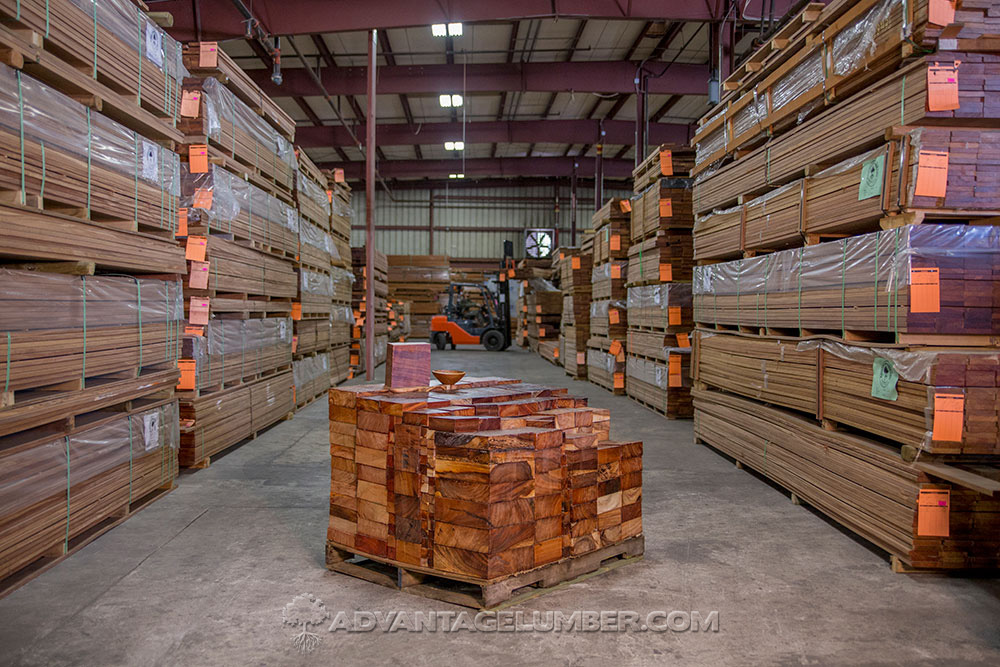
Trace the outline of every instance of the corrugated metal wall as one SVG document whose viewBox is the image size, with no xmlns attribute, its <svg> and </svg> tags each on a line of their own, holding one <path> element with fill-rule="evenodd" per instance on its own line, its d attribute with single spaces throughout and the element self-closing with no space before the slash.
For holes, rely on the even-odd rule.
<svg viewBox="0 0 1000 667">
<path fill-rule="evenodd" d="M 392 200 L 381 187 L 376 190 L 376 248 L 387 254 L 440 254 L 456 257 L 473 257 L 496 258 L 502 251 L 502 240 L 509 239 L 514 242 L 515 257 L 523 257 L 523 229 L 538 228 L 557 228 L 560 244 L 569 245 L 570 217 L 569 186 L 558 187 L 559 206 L 556 211 L 557 190 L 554 186 L 517 188 L 472 188 L 424 190 L 394 190 Z M 362 246 L 365 242 L 365 201 L 363 188 L 355 188 L 352 202 L 355 215 L 352 246 Z M 577 229 L 581 231 L 590 227 L 593 204 L 593 189 L 579 188 L 578 192 Z M 605 198 L 630 196 L 631 191 L 605 188 Z M 433 249 L 428 230 L 433 216 Z"/>
</svg>

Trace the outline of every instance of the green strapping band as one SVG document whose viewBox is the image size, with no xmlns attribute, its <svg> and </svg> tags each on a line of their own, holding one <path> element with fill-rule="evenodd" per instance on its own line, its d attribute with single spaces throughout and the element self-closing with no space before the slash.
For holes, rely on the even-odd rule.
<svg viewBox="0 0 1000 667">
<path fill-rule="evenodd" d="M 11 353 L 12 343 L 12 336 L 10 332 L 6 333 L 7 340 L 5 381 L 4 394 L 8 391 L 10 384 Z"/>
<path fill-rule="evenodd" d="M 877 232 L 875 236 L 875 268 L 874 291 L 874 313 L 873 318 L 874 326 L 874 330 L 878 331 L 878 283 L 879 267 L 880 243 L 881 233 Z"/>
<path fill-rule="evenodd" d="M 16 73 L 18 92 L 19 119 L 20 139 L 20 168 L 21 190 L 21 204 L 26 206 L 26 190 L 25 153 L 24 108 L 22 89 L 22 77 L 21 72 L 19 69 Z"/>
<path fill-rule="evenodd" d="M 21 10 L 21 0 L 16 0 L 15 6 L 16 4 L 15 18 L 16 20 L 20 20 Z"/>
<path fill-rule="evenodd" d="M 842 331 L 842 336 L 846 330 L 846 315 L 845 311 L 846 291 L 846 238 L 840 242 L 842 242 L 842 265 L 841 269 L 842 279 L 842 291 L 841 295 L 842 299 L 841 307 Z"/>
<path fill-rule="evenodd" d="M 68 549 L 68 545 L 70 529 L 71 505 L 71 474 L 70 451 L 70 441 L 69 436 L 65 436 L 66 452 L 66 503 L 67 507 L 66 518 L 66 523 L 64 541 L 64 554 Z"/>
<path fill-rule="evenodd" d="M 86 312 L 87 302 L 87 295 L 86 276 L 81 276 L 83 288 L 82 311 L 83 319 L 82 323 L 83 339 L 82 364 L 81 375 L 81 386 L 85 388 L 86 380 L 86 364 L 87 342 L 87 316 Z"/>
<path fill-rule="evenodd" d="M 765 272 L 764 297 L 764 325 L 766 330 L 768 324 L 768 308 L 767 304 L 768 290 L 768 285 L 772 258 L 773 260 L 773 255 L 768 255 L 767 262 L 767 267 Z"/>
<path fill-rule="evenodd" d="M 128 416 L 127 418 L 129 429 L 129 504 L 131 506 L 133 490 L 133 435 L 132 416 Z"/>
<path fill-rule="evenodd" d="M 46 0 L 45 5 L 45 32 L 44 36 L 47 40 L 50 34 L 50 0 Z"/>
<path fill-rule="evenodd" d="M 895 306 L 893 310 L 894 316 L 894 323 L 893 327 L 894 333 L 894 337 L 898 342 L 898 322 L 899 300 L 899 294 L 901 277 L 897 274 L 896 279 L 896 283 L 893 296 L 895 302 Z M 893 265 L 896 266 L 896 261 L 899 245 L 899 236 L 901 228 L 897 227 L 895 230 L 895 243 L 893 255 Z"/>
<path fill-rule="evenodd" d="M 798 271 L 798 280 L 797 295 L 798 305 L 797 310 L 798 326 L 801 336 L 802 322 L 802 260 L 803 248 L 799 248 Z"/>
</svg>

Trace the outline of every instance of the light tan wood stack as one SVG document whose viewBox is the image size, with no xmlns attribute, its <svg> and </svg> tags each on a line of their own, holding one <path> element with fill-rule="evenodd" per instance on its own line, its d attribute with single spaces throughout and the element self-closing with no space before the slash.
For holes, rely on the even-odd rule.
<svg viewBox="0 0 1000 667">
<path fill-rule="evenodd" d="M 620 394 L 624 394 L 625 346 L 628 323 L 626 286 L 629 262 L 631 205 L 629 199 L 611 199 L 593 216 L 592 223 L 594 231 L 590 313 L 590 336 L 587 343 L 588 380 Z"/>
<path fill-rule="evenodd" d="M 389 297 L 394 300 L 408 301 L 411 305 L 411 337 L 419 339 L 428 338 L 430 334 L 430 321 L 433 316 L 441 313 L 448 285 L 451 279 L 449 257 L 441 255 L 389 255 L 388 260 L 388 278 L 390 286 Z"/>
<path fill-rule="evenodd" d="M 560 251 L 564 256 L 559 262 L 560 278 L 560 286 L 563 298 L 562 315 L 560 325 L 560 358 L 567 374 L 577 379 L 585 379 L 587 371 L 586 355 L 587 341 L 590 336 L 590 309 L 593 254 L 592 250 L 593 236 L 589 235 L 579 248 L 566 247 Z"/>
<path fill-rule="evenodd" d="M 352 341 L 350 345 L 350 359 L 351 369 L 349 376 L 353 378 L 366 370 L 366 334 L 365 325 L 368 317 L 374 312 L 375 332 L 375 346 L 374 355 L 376 368 L 385 362 L 388 342 L 388 303 L 391 282 L 388 275 L 389 267 L 386 255 L 376 251 L 373 277 L 374 285 L 375 303 L 373 307 L 368 306 L 366 293 L 367 285 L 366 247 L 356 247 L 352 249 L 353 263 L 353 277 L 352 306 L 355 323 L 352 332 Z"/>
<path fill-rule="evenodd" d="M 329 187 L 328 196 L 331 206 L 331 232 L 334 238 L 334 242 L 342 263 L 333 262 L 344 268 L 350 268 L 351 252 L 350 242 L 354 213 L 352 207 L 352 195 L 350 186 L 346 182 L 342 169 L 334 169 L 326 172 Z"/>
</svg>

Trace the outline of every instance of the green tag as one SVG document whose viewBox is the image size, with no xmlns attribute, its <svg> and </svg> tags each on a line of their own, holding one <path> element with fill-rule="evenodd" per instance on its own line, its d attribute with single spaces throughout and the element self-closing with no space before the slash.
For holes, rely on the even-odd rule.
<svg viewBox="0 0 1000 667">
<path fill-rule="evenodd" d="M 885 155 L 880 155 L 863 163 L 861 178 L 858 195 L 859 201 L 882 195 L 883 178 Z"/>
<path fill-rule="evenodd" d="M 893 364 L 890 360 L 876 356 L 873 363 L 873 376 L 871 394 L 873 397 L 893 401 L 898 399 L 897 387 L 898 377 L 898 373 L 895 369 Z"/>
</svg>

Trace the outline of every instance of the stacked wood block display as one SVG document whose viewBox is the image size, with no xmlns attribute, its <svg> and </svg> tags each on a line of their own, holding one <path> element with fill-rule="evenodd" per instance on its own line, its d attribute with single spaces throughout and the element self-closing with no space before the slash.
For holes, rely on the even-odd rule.
<svg viewBox="0 0 1000 667">
<path fill-rule="evenodd" d="M 131 2 L 98 0 L 85 6 L 70 2 L 0 2 L 0 191 L 0 285 L 0 340 L 6 340 L 6 354 L 0 354 L 0 556 L 0 593 L 7 593 L 172 489 L 177 475 L 178 413 L 175 391 L 184 320 L 184 250 L 172 240 L 179 226 L 180 158 L 170 149 L 181 136 L 173 124 L 179 109 L 180 47 Z"/>
<path fill-rule="evenodd" d="M 433 386 L 401 395 L 373 385 L 330 389 L 332 471 L 330 520 L 327 538 L 327 566 L 336 571 L 356 573 L 345 561 L 354 554 L 396 567 L 468 582 L 480 590 L 467 604 L 491 606 L 506 599 L 514 588 L 539 582 L 555 563 L 584 562 L 589 553 L 605 558 L 642 552 L 641 496 L 642 443 L 622 443 L 608 441 L 609 413 L 586 406 L 586 400 L 568 396 L 565 390 L 494 378 L 465 378 L 452 392 Z"/>
<path fill-rule="evenodd" d="M 388 277 L 390 285 L 389 298 L 398 301 L 408 301 L 411 305 L 411 337 L 420 339 L 430 337 L 430 319 L 442 311 L 450 278 L 450 265 L 448 256 L 436 255 L 390 255 L 388 259 Z"/>
<path fill-rule="evenodd" d="M 990 3 L 904 3 L 892 0 L 838 1 L 806 9 L 779 49 L 768 43 L 729 79 L 723 103 L 702 120 L 694 141 L 697 152 L 693 190 L 695 258 L 691 298 L 696 329 L 691 363 L 696 437 L 760 472 L 853 531 L 890 552 L 895 570 L 997 568 L 996 533 L 1000 471 L 1000 435 L 997 405 L 1000 322 L 1000 234 L 994 156 L 1000 132 L 1000 98 L 989 83 L 1000 74 L 1000 59 L 989 23 Z"/>
<path fill-rule="evenodd" d="M 628 269 L 628 254 L 631 242 L 630 223 L 631 204 L 629 200 L 616 198 L 608 201 L 593 217 L 594 240 L 591 284 L 590 333 L 587 344 L 588 380 L 618 394 L 625 394 L 626 335 L 628 323 L 626 286 Z"/>
<path fill-rule="evenodd" d="M 385 362 L 388 342 L 388 303 L 390 282 L 388 276 L 389 266 L 385 254 L 376 251 L 373 275 L 375 303 L 372 307 L 367 302 L 366 290 L 367 282 L 366 257 L 366 247 L 356 247 L 352 249 L 353 261 L 353 278 L 352 305 L 355 322 L 352 332 L 350 359 L 351 369 L 350 378 L 366 371 L 366 325 L 370 316 L 374 318 L 375 332 L 375 346 L 374 355 L 376 368 Z"/>
<path fill-rule="evenodd" d="M 559 263 L 560 285 L 563 300 L 560 327 L 560 356 L 567 374 L 576 379 L 585 379 L 587 375 L 587 364 L 586 359 L 587 341 L 590 336 L 590 308 L 593 253 L 592 249 L 593 237 L 588 234 L 588 239 L 578 248 L 567 248 L 563 250 L 565 256 Z"/>
</svg>

